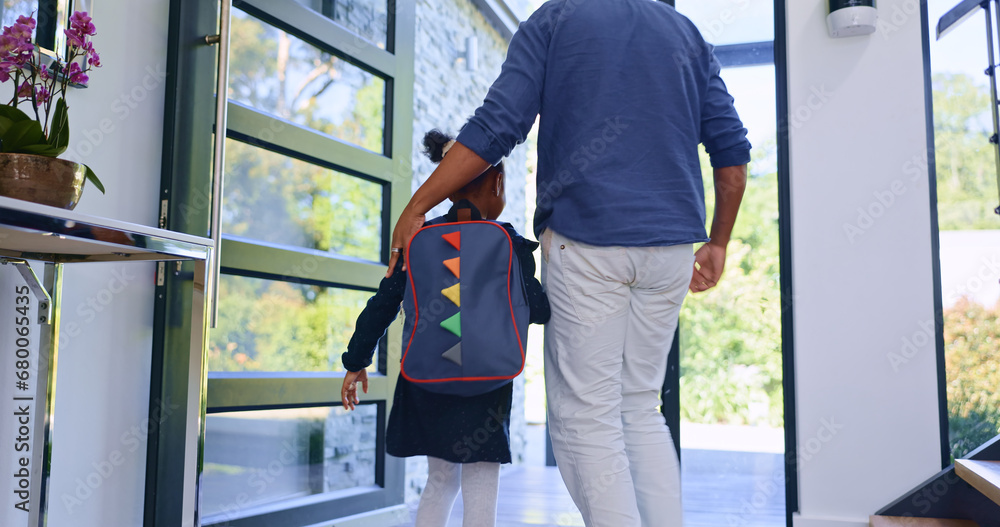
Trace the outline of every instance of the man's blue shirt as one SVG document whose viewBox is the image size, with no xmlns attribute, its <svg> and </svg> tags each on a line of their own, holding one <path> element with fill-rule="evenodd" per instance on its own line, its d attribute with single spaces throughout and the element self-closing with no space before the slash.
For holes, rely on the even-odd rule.
<svg viewBox="0 0 1000 527">
<path fill-rule="evenodd" d="M 720 75 L 720 64 L 692 22 L 665 3 L 652 0 L 550 0 L 522 23 L 512 39 L 502 71 L 483 103 L 456 139 L 494 165 L 525 139 L 539 114 L 537 202 L 534 229 L 537 237 L 547 226 L 569 238 L 593 245 L 658 246 L 706 241 L 704 192 L 697 144 L 703 143 L 715 168 L 749 163 L 750 142 Z"/>
</svg>

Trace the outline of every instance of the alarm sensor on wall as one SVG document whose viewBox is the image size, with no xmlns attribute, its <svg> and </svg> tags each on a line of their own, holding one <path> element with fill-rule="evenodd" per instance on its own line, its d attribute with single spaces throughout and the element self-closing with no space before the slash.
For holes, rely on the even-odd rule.
<svg viewBox="0 0 1000 527">
<path fill-rule="evenodd" d="M 829 0 L 830 13 L 827 18 L 828 29 L 831 36 L 836 38 L 870 34 L 876 32 L 877 18 L 876 0 Z"/>
</svg>

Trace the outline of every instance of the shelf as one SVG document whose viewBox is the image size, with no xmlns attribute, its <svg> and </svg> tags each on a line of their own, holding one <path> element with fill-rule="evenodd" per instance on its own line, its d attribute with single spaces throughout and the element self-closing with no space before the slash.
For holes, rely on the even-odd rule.
<svg viewBox="0 0 1000 527">
<path fill-rule="evenodd" d="M 0 196 L 0 256 L 60 263 L 90 262 L 187 260 L 208 260 L 214 243 L 212 239 L 93 216 L 63 209 Z"/>
<path fill-rule="evenodd" d="M 183 481 L 168 481 L 164 492 L 182 496 L 185 517 L 195 518 L 203 437 L 201 425 L 205 417 L 205 394 L 202 389 L 206 384 L 204 363 L 211 285 L 209 271 L 215 243 L 210 239 L 109 219 L 0 196 L 0 262 L 14 265 L 33 294 L 37 315 L 37 351 L 31 367 L 37 368 L 32 394 L 22 393 L 0 409 L 6 412 L 12 403 L 30 422 L 31 457 L 27 477 L 27 487 L 17 483 L 30 496 L 20 497 L 29 503 L 28 525 L 42 525 L 51 500 L 48 496 L 51 466 L 59 335 L 63 264 L 94 262 L 192 261 L 191 270 L 177 281 L 177 296 L 185 306 L 172 314 L 174 326 L 164 333 L 176 341 L 169 358 L 174 371 L 158 376 L 154 367 L 151 383 L 169 383 L 173 394 L 172 403 L 188 410 L 156 431 L 156 460 L 147 463 L 153 473 L 167 459 L 185 475 Z M 25 260 L 44 261 L 44 278 L 40 280 Z M 150 409 L 150 419 L 161 419 L 157 409 Z M 157 277 L 161 278 L 167 274 L 160 270 Z M 172 334 L 184 326 L 179 336 Z"/>
</svg>

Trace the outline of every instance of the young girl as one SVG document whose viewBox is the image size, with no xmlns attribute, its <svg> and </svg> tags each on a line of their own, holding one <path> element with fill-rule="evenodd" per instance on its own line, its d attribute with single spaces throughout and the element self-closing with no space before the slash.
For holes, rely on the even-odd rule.
<svg viewBox="0 0 1000 527">
<path fill-rule="evenodd" d="M 445 527 L 460 487 L 464 505 L 463 526 L 468 527 L 490 527 L 495 525 L 499 469 L 501 463 L 510 463 L 509 420 L 512 398 L 512 382 L 479 396 L 465 397 L 428 392 L 400 375 L 397 382 L 386 434 L 387 453 L 399 457 L 426 455 L 428 459 L 428 481 L 422 494 L 415 523 L 415 527 Z M 367 392 L 367 374 L 365 368 L 370 365 L 377 342 L 397 315 L 404 297 L 407 273 L 402 271 L 401 258 L 392 276 L 382 280 L 377 292 L 369 301 L 357 320 L 355 332 L 342 359 L 346 371 L 342 391 L 342 404 L 351 411 L 358 402 L 357 383 Z M 450 222 L 470 220 L 470 204 L 486 219 L 495 220 L 505 207 L 503 162 L 489 169 L 449 198 L 455 204 L 444 218 Z M 520 237 L 510 224 L 503 224 L 513 242 L 528 295 L 531 323 L 543 324 L 549 319 L 549 306 L 540 283 L 534 278 L 535 264 L 531 253 L 539 244 Z M 434 129 L 424 137 L 425 151 L 435 163 L 440 162 L 454 143 L 454 139 Z"/>
</svg>

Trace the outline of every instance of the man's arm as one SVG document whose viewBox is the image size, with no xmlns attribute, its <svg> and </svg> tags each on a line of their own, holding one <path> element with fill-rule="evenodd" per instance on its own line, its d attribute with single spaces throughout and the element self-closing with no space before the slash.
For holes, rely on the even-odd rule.
<svg viewBox="0 0 1000 527">
<path fill-rule="evenodd" d="M 691 292 L 703 292 L 715 286 L 721 277 L 725 265 L 726 251 L 735 224 L 747 181 L 747 165 L 714 168 L 715 208 L 709 242 L 702 246 L 696 253 L 695 267 L 689 288 Z"/>
<path fill-rule="evenodd" d="M 491 165 L 496 164 L 527 136 L 540 109 L 546 57 L 551 34 L 552 22 L 559 6 L 554 3 L 539 9 L 521 25 L 510 42 L 507 58 L 498 77 L 490 89 L 484 102 L 460 133 L 456 143 L 424 184 L 419 188 L 401 214 L 393 233 L 391 248 L 404 250 L 412 237 L 423 224 L 428 211 L 481 174 Z M 386 277 L 391 275 L 402 252 L 392 252 Z"/>
<path fill-rule="evenodd" d="M 477 154 L 457 141 L 431 175 L 414 194 L 400 215 L 393 232 L 391 247 L 405 250 L 410 240 L 426 221 L 425 215 L 429 210 L 460 189 L 484 172 L 490 165 Z M 403 254 L 394 250 L 391 255 L 386 278 L 391 277 L 398 261 Z M 401 269 L 405 271 L 405 264 Z"/>
</svg>

